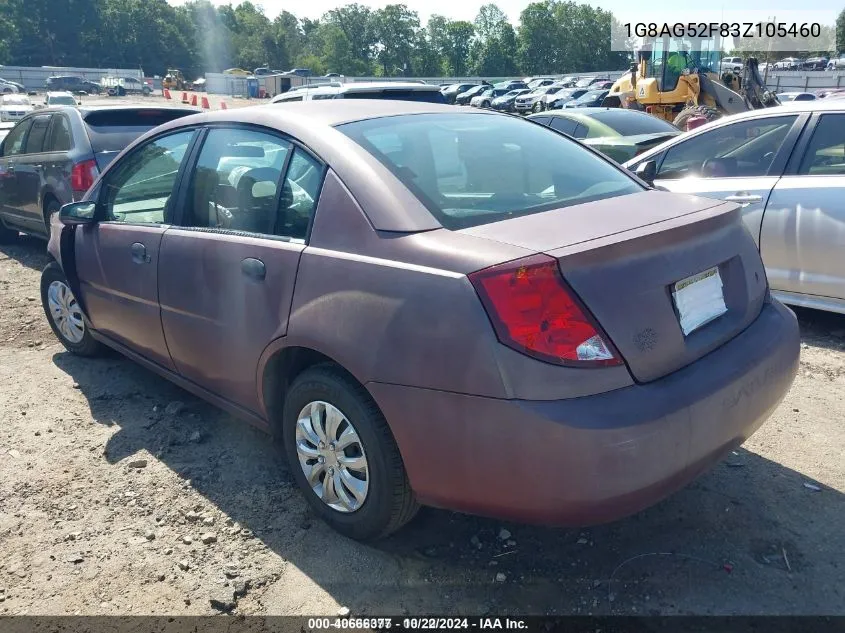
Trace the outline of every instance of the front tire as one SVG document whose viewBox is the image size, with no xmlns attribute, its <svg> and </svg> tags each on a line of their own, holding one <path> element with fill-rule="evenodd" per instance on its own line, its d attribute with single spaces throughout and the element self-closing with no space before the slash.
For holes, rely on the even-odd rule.
<svg viewBox="0 0 845 633">
<path fill-rule="evenodd" d="M 286 395 L 282 421 L 283 442 L 291 471 L 311 508 L 334 529 L 348 537 L 358 540 L 375 540 L 393 533 L 414 517 L 418 508 L 397 446 L 384 417 L 366 390 L 335 366 L 321 365 L 305 371 L 295 379 Z"/>
<path fill-rule="evenodd" d="M 70 288 L 67 280 L 60 266 L 56 262 L 52 262 L 43 270 L 41 278 L 41 298 L 44 311 L 51 328 L 58 339 L 68 351 L 79 356 L 90 357 L 101 355 L 105 348 L 102 344 L 91 337 L 90 330 L 79 305 Z"/>
</svg>

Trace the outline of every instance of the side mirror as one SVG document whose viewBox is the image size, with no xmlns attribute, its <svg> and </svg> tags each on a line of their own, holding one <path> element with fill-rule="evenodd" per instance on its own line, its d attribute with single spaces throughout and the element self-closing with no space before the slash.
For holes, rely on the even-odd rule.
<svg viewBox="0 0 845 633">
<path fill-rule="evenodd" d="M 95 219 L 96 203 L 91 201 L 83 201 L 66 204 L 61 207 L 59 217 L 61 222 L 65 225 L 72 225 L 89 224 L 93 223 Z"/>
<path fill-rule="evenodd" d="M 648 160 L 638 165 L 634 173 L 642 180 L 653 186 L 656 175 L 656 162 L 653 160 Z"/>
</svg>

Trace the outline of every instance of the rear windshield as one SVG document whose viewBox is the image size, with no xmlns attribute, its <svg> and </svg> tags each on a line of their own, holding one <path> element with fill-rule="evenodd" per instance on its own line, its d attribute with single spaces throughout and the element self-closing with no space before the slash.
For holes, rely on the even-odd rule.
<svg viewBox="0 0 845 633">
<path fill-rule="evenodd" d="M 141 135 L 153 128 L 170 121 L 195 113 L 193 110 L 120 109 L 96 111 L 85 114 L 84 118 L 92 148 L 94 152 L 116 152 L 122 150 Z"/>
<path fill-rule="evenodd" d="M 477 114 L 420 114 L 371 119 L 341 125 L 337 128 L 363 147 L 390 170 L 428 209 L 445 228 L 454 230 L 573 205 L 642 191 L 642 187 L 623 171 L 566 137 L 539 125 L 514 117 Z"/>
<path fill-rule="evenodd" d="M 630 136 L 644 134 L 678 132 L 677 128 L 663 119 L 634 111 L 616 108 L 594 113 L 591 117 L 609 127 L 622 136 Z"/>
<path fill-rule="evenodd" d="M 424 91 L 408 89 L 386 89 L 374 91 L 362 91 L 358 92 L 350 91 L 337 96 L 338 98 L 353 99 L 373 99 L 396 100 L 410 101 L 432 103 L 446 103 L 445 98 L 441 92 L 437 90 L 429 91 Z"/>
</svg>

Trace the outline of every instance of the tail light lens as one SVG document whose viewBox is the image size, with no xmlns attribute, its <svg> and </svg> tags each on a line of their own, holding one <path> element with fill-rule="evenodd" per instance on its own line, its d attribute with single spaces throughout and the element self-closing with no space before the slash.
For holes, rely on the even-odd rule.
<svg viewBox="0 0 845 633">
<path fill-rule="evenodd" d="M 543 255 L 535 255 L 471 273 L 469 278 L 486 309 L 500 342 L 520 352 L 550 363 L 583 367 L 613 366 L 622 364 L 621 358 L 599 326 L 563 280 L 556 259 Z"/>
<path fill-rule="evenodd" d="M 95 160 L 88 160 L 74 164 L 71 171 L 71 184 L 73 192 L 86 192 L 94 183 L 98 175 L 97 165 Z"/>
</svg>

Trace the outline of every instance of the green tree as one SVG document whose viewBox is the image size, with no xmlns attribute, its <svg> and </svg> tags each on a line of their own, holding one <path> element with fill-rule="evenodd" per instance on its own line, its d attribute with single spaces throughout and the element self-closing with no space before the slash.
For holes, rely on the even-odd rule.
<svg viewBox="0 0 845 633">
<path fill-rule="evenodd" d="M 343 49 L 342 58 L 328 64 L 331 68 L 337 68 L 336 72 L 340 72 L 344 74 L 369 74 L 371 70 L 373 52 L 377 42 L 375 16 L 369 8 L 358 4 L 351 4 L 331 10 L 325 14 L 321 20 L 321 24 L 331 28 L 324 37 L 324 47 L 328 46 L 338 54 Z M 325 37 L 339 37 L 339 42 L 327 42 Z"/>
<path fill-rule="evenodd" d="M 390 4 L 376 12 L 374 24 L 379 43 L 377 56 L 383 76 L 394 76 L 404 74 L 411 69 L 413 46 L 416 40 L 416 33 L 420 26 L 418 14 L 403 4 Z"/>
<path fill-rule="evenodd" d="M 845 53 L 845 9 L 843 9 L 838 16 L 836 22 L 836 48 L 839 53 Z"/>
<path fill-rule="evenodd" d="M 528 74 L 543 73 L 560 66 L 559 51 L 561 47 L 561 41 L 562 29 L 556 20 L 554 2 L 550 0 L 543 0 L 528 5 L 521 13 L 518 34 L 517 58 L 522 71 Z"/>
<path fill-rule="evenodd" d="M 445 53 L 449 73 L 455 76 L 463 76 L 467 74 L 468 59 L 474 33 L 474 26 L 470 23 L 466 21 L 455 21 L 449 23 L 446 28 L 447 36 L 447 41 Z"/>
</svg>

